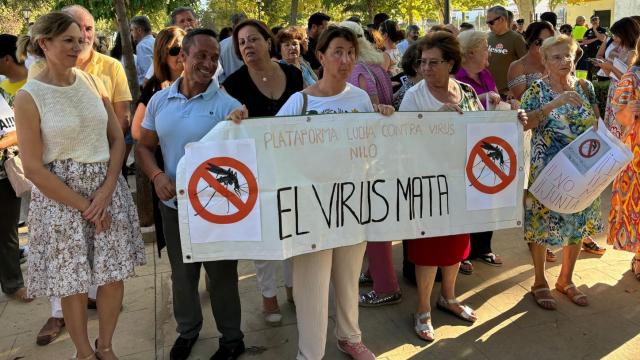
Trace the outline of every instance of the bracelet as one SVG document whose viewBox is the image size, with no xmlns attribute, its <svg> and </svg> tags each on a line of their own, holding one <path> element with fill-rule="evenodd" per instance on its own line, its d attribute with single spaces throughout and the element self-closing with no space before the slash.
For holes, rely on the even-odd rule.
<svg viewBox="0 0 640 360">
<path fill-rule="evenodd" d="M 151 179 L 151 182 L 154 183 L 155 178 L 159 175 L 165 172 L 161 170 L 159 170 L 153 174 L 150 179 Z"/>
</svg>

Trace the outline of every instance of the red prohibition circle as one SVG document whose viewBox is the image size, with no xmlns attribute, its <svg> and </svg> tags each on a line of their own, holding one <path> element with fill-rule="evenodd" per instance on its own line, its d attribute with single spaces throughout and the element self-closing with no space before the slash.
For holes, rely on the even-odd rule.
<svg viewBox="0 0 640 360">
<path fill-rule="evenodd" d="M 596 155 L 599 151 L 601 147 L 601 142 L 597 139 L 587 139 L 580 144 L 579 148 L 579 152 L 582 157 L 586 158 L 590 158 Z"/>
<path fill-rule="evenodd" d="M 190 178 L 188 185 L 188 197 L 191 204 L 197 214 L 207 221 L 218 224 L 229 224 L 237 222 L 245 218 L 252 210 L 257 200 L 258 194 L 258 186 L 256 178 L 248 167 L 243 163 L 233 158 L 227 157 L 215 157 L 204 162 L 197 167 Z M 235 206 L 239 210 L 233 214 L 223 215 L 219 215 L 209 211 L 202 205 L 197 194 L 197 186 L 201 179 L 203 180 Z M 242 175 L 246 179 L 248 190 L 248 197 L 246 203 L 232 191 L 229 190 L 212 175 L 207 168 L 210 163 L 219 167 L 223 166 L 232 168 Z"/>
<path fill-rule="evenodd" d="M 482 139 L 474 145 L 470 153 L 466 168 L 466 174 L 472 186 L 473 186 L 481 192 L 488 194 L 496 194 L 504 189 L 515 179 L 517 164 L 517 160 L 515 152 L 509 143 L 503 139 L 496 136 L 490 136 Z M 481 147 L 482 143 L 487 143 L 500 146 L 506 152 L 510 162 L 509 173 L 507 174 L 495 164 L 493 160 L 489 157 Z M 473 170 L 473 166 L 476 157 L 480 157 L 481 161 L 483 161 L 490 171 L 494 172 L 501 180 L 498 184 L 490 186 L 482 183 L 474 176 Z"/>
</svg>

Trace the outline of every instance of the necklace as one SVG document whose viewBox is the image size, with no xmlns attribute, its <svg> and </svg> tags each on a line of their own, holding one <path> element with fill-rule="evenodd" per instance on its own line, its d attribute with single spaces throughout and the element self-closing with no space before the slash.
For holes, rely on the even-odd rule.
<svg viewBox="0 0 640 360">
<path fill-rule="evenodd" d="M 260 77 L 261 81 L 266 83 L 273 75 L 275 71 L 273 71 L 273 70 L 267 73 L 268 72 L 262 72 L 254 70 L 253 71 L 256 75 L 256 76 Z M 263 73 L 265 74 L 262 74 Z"/>
</svg>

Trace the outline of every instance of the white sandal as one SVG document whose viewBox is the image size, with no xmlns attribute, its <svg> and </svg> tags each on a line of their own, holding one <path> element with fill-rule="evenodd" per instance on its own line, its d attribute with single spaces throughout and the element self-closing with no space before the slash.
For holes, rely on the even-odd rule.
<svg viewBox="0 0 640 360">
<path fill-rule="evenodd" d="M 414 320 L 415 324 L 414 326 L 414 330 L 419 338 L 423 340 L 431 342 L 435 340 L 435 332 L 433 327 L 430 321 L 426 324 L 421 321 L 426 320 L 430 320 L 431 318 L 430 312 L 425 312 L 423 313 L 414 313 Z"/>
<path fill-rule="evenodd" d="M 441 310 L 449 313 L 463 320 L 473 323 L 477 320 L 477 316 L 474 314 L 474 310 L 467 305 L 463 305 L 456 299 L 446 299 L 441 295 L 438 300 L 436 304 L 437 308 Z M 460 306 L 463 310 L 459 313 L 455 311 L 450 309 L 448 305 L 452 305 L 452 304 Z"/>
</svg>

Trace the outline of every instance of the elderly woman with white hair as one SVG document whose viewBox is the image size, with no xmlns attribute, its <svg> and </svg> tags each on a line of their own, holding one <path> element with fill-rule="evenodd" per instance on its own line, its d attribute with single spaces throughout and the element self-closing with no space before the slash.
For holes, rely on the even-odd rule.
<svg viewBox="0 0 640 360">
<path fill-rule="evenodd" d="M 393 105 L 393 90 L 391 81 L 389 76 L 383 67 L 385 61 L 383 53 L 374 48 L 372 44 L 366 40 L 362 26 L 354 22 L 344 21 L 338 25 L 349 29 L 355 34 L 358 42 L 359 51 L 356 64 L 348 82 L 366 91 L 373 104 L 380 105 Z M 368 270 L 361 275 L 360 280 L 361 285 L 373 283 L 373 290 L 360 295 L 359 306 L 372 307 L 394 304 L 401 301 L 401 293 L 392 262 L 392 242 L 371 242 L 367 244 L 366 253 L 368 261 Z"/>
<path fill-rule="evenodd" d="M 471 30 L 459 33 L 458 38 L 462 52 L 462 62 L 460 68 L 455 76 L 456 80 L 467 84 L 473 87 L 485 109 L 492 109 L 499 103 L 501 99 L 497 89 L 496 84 L 488 68 L 489 63 L 488 36 L 486 32 Z M 486 232 L 472 233 L 470 238 L 471 248 L 470 254 L 461 264 L 459 270 L 461 273 L 469 275 L 473 270 L 473 266 L 470 260 L 477 259 L 492 266 L 502 266 L 503 263 L 501 257 L 493 253 L 491 245 L 493 231 Z"/>
<path fill-rule="evenodd" d="M 532 145 L 530 182 L 534 181 L 553 157 L 597 121 L 599 111 L 593 86 L 589 81 L 577 79 L 572 74 L 574 57 L 578 44 L 565 34 L 544 39 L 540 51 L 548 74 L 532 84 L 522 96 L 522 108 L 527 111 L 528 120 L 522 121 L 526 131 L 532 129 Z M 557 305 L 550 291 L 545 275 L 545 252 L 547 247 L 563 247 L 563 262 L 555 288 L 579 306 L 588 306 L 588 298 L 574 284 L 572 278 L 582 239 L 602 231 L 600 200 L 597 199 L 583 211 L 572 214 L 563 214 L 552 211 L 543 205 L 531 194 L 527 192 L 525 200 L 525 240 L 531 244 L 531 251 L 535 272 L 535 277 L 531 292 L 537 304 L 545 310 L 555 310 Z"/>
</svg>

